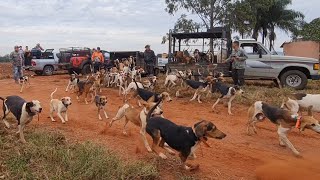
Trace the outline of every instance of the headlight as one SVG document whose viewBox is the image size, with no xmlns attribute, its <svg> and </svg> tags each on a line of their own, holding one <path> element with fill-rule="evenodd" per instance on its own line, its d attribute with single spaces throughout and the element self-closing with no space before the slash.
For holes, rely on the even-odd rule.
<svg viewBox="0 0 320 180">
<path fill-rule="evenodd" d="M 315 70 L 319 70 L 320 68 L 319 63 L 315 64 L 313 66 L 314 71 Z"/>
</svg>

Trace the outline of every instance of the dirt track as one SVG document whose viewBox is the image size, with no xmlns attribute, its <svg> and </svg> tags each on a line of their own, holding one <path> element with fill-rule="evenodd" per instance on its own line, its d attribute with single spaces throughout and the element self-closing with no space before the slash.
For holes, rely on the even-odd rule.
<svg viewBox="0 0 320 180">
<path fill-rule="evenodd" d="M 282 163 L 296 161 L 296 159 L 288 149 L 283 148 L 278 145 L 278 137 L 276 131 L 276 127 L 267 121 L 262 123 L 258 124 L 258 134 L 254 136 L 247 136 L 245 132 L 245 126 L 247 119 L 246 114 L 247 108 L 236 103 L 233 107 L 234 116 L 228 116 L 226 108 L 221 104 L 216 107 L 220 110 L 219 114 L 211 112 L 210 108 L 212 104 L 210 103 L 199 104 L 196 102 L 189 103 L 188 99 L 175 99 L 173 102 L 164 104 L 165 117 L 181 125 L 191 126 L 197 121 L 203 119 L 209 120 L 215 123 L 219 129 L 227 134 L 226 138 L 222 140 L 209 140 L 210 148 L 203 146 L 197 150 L 197 159 L 189 162 L 200 164 L 200 170 L 191 174 L 204 178 L 213 179 L 255 179 L 255 170 L 259 167 L 271 161 L 279 161 Z M 141 140 L 138 128 L 131 124 L 128 125 L 129 136 L 122 135 L 122 131 L 123 121 L 117 122 L 110 128 L 106 128 L 104 133 L 101 132 L 109 120 L 98 121 L 96 114 L 96 108 L 94 104 L 86 105 L 82 102 L 78 104 L 74 94 L 64 92 L 68 79 L 68 75 L 59 75 L 50 77 L 36 77 L 31 79 L 31 87 L 27 89 L 21 94 L 19 92 L 19 86 L 13 83 L 12 79 L 0 80 L 0 96 L 15 95 L 20 95 L 27 100 L 36 99 L 40 100 L 44 109 L 39 122 L 34 119 L 32 125 L 37 127 L 55 129 L 61 131 L 69 138 L 81 141 L 93 141 L 104 145 L 110 149 L 119 152 L 125 159 L 145 159 L 145 156 L 151 156 L 145 149 Z M 57 122 L 53 123 L 48 117 L 49 103 L 49 99 L 50 93 L 58 86 L 58 91 L 54 97 L 70 96 L 74 101 L 69 110 L 69 122 L 63 125 L 56 116 Z M 313 132 L 307 131 L 301 134 L 296 129 L 288 136 L 291 141 L 302 154 L 309 154 L 319 157 L 320 153 L 316 152 L 320 145 L 319 136 Z M 102 93 L 108 97 L 107 111 L 110 118 L 114 117 L 119 106 L 122 105 L 122 100 L 115 89 L 104 89 Z M 267 171 L 273 172 L 269 165 L 268 168 L 259 171 L 261 176 L 265 176 Z M 320 173 L 319 168 L 319 164 L 317 167 L 311 170 L 311 178 L 316 173 Z M 309 164 L 310 158 L 307 158 L 298 160 L 305 164 Z M 179 166 L 172 167 L 171 172 L 180 171 Z M 163 179 L 170 179 L 175 176 L 163 175 Z M 285 172 L 290 173 L 290 168 L 284 168 Z M 303 167 L 299 167 L 300 171 L 303 171 Z M 166 170 L 170 167 L 162 167 Z M 275 169 L 280 168 L 275 165 Z M 132 101 L 131 104 L 137 104 Z M 294 179 L 299 177 L 295 175 Z M 319 115 L 315 116 L 320 119 Z"/>
</svg>

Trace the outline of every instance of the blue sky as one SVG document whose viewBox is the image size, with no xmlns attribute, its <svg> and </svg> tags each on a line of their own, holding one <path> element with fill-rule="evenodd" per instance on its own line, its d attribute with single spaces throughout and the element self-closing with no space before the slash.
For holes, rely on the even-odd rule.
<svg viewBox="0 0 320 180">
<path fill-rule="evenodd" d="M 167 52 L 167 45 L 161 45 L 161 40 L 163 35 L 168 32 L 168 29 L 172 28 L 178 16 L 170 16 L 164 11 L 165 7 L 164 0 L 129 0 L 125 1 L 121 0 L 22 0 L 0 0 L 0 56 L 11 52 L 15 44 L 32 47 L 37 43 L 40 42 L 44 48 L 55 48 L 75 46 L 79 46 L 94 47 L 99 46 L 107 50 L 144 50 L 144 44 L 150 44 L 157 53 Z M 308 21 L 320 16 L 318 9 L 320 2 L 319 0 L 293 0 L 293 4 L 291 8 L 298 10 L 304 13 Z M 278 47 L 285 41 L 291 40 L 289 36 L 282 32 L 278 32 L 276 46 Z"/>
</svg>

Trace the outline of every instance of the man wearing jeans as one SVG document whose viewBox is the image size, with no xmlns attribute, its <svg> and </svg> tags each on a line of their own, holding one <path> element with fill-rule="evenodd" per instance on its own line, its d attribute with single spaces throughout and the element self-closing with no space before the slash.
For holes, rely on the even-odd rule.
<svg viewBox="0 0 320 180">
<path fill-rule="evenodd" d="M 19 83 L 19 80 L 22 76 L 22 59 L 21 55 L 19 51 L 19 47 L 15 45 L 14 50 L 10 55 L 10 59 L 12 63 L 13 67 L 14 79 L 16 83 Z"/>
<path fill-rule="evenodd" d="M 242 49 L 240 48 L 239 43 L 238 41 L 234 41 L 232 45 L 233 49 L 233 50 L 230 56 L 226 61 L 227 62 L 232 63 L 232 77 L 234 84 L 234 85 L 243 86 L 245 83 L 244 76 L 246 63 L 245 62 L 248 57 L 247 58 L 246 52 Z"/>
</svg>

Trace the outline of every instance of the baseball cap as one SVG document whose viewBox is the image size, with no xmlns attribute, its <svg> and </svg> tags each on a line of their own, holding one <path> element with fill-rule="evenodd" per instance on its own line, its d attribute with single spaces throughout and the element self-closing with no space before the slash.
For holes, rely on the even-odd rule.
<svg viewBox="0 0 320 180">
<path fill-rule="evenodd" d="M 150 48 L 150 45 L 146 45 L 145 48 Z"/>
</svg>

